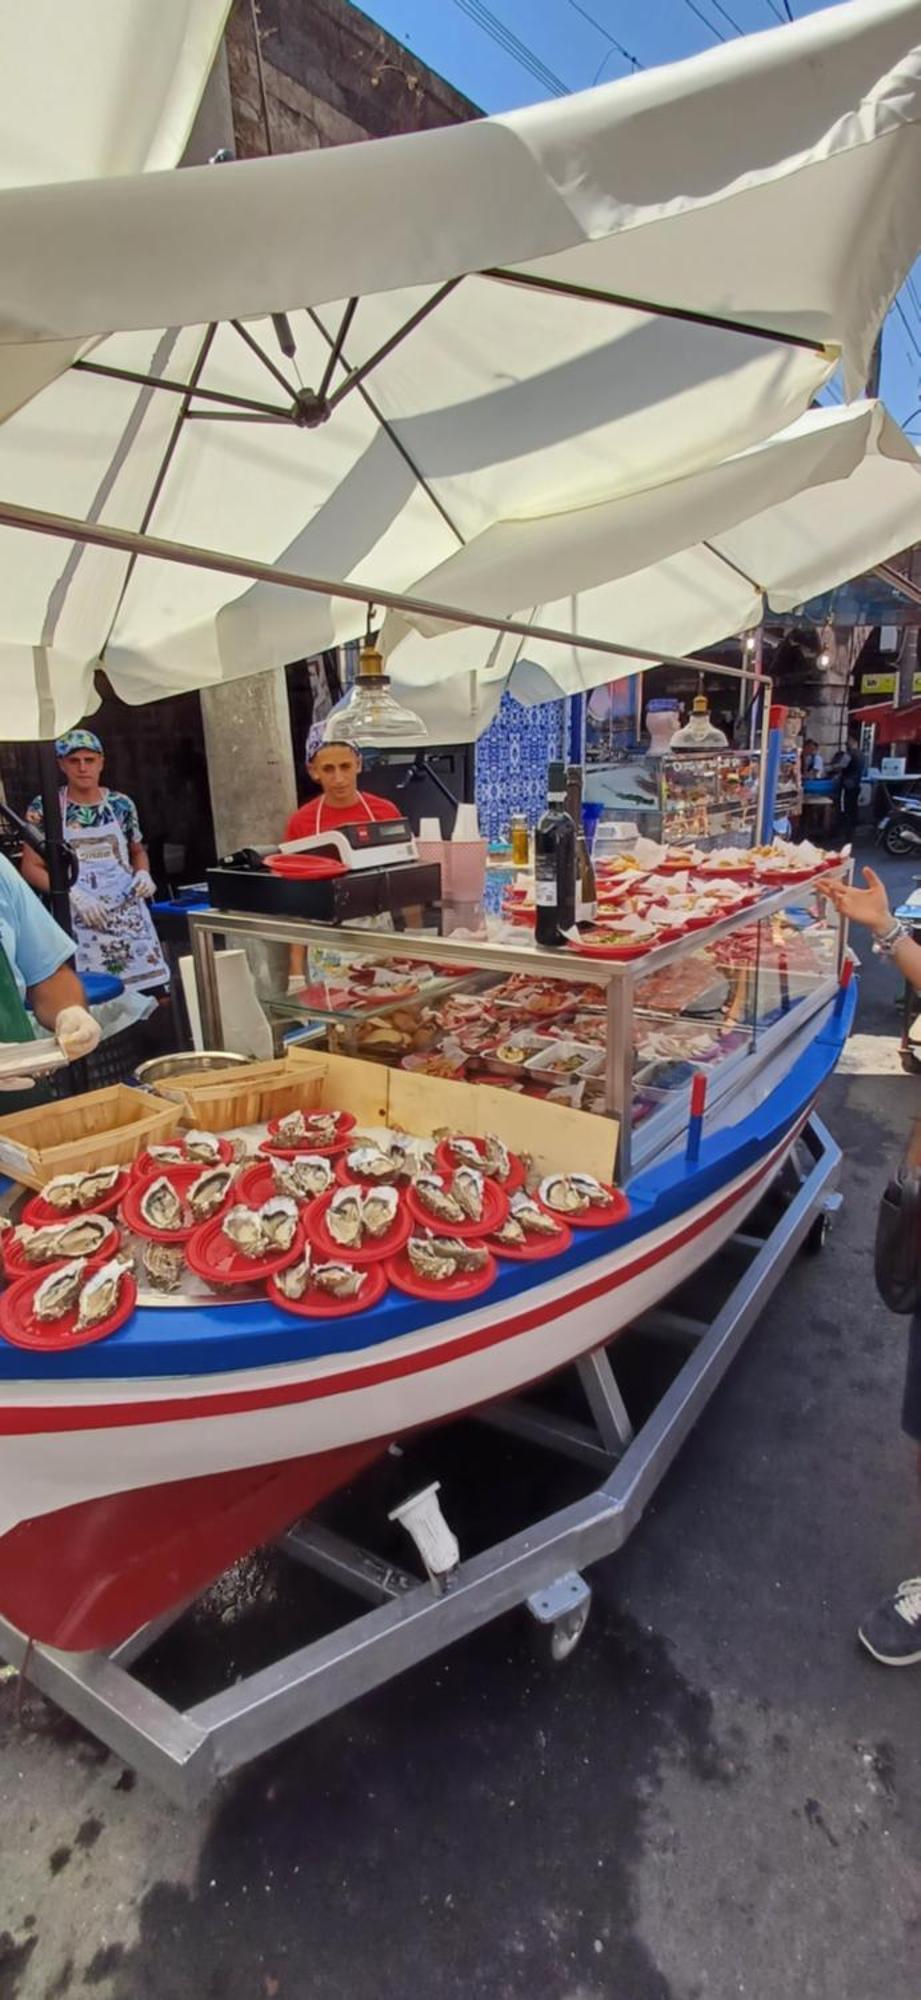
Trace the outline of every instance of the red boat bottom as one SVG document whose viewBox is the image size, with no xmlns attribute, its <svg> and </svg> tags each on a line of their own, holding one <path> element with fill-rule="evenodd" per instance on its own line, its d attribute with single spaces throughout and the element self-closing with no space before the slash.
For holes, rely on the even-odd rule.
<svg viewBox="0 0 921 2000">
<path fill-rule="evenodd" d="M 98 1498 L 21 1523 L 0 1540 L 0 1613 L 29 1638 L 72 1652 L 105 1648 L 120 1642 L 152 1618 L 196 1595 L 239 1558 L 276 1536 L 333 1490 L 345 1484 L 386 1449 L 386 1438 L 272 1465 L 238 1470 Z"/>
</svg>

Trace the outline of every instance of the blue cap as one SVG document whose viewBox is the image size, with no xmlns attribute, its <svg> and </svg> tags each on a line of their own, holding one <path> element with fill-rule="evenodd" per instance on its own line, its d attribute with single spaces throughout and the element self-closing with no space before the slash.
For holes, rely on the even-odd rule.
<svg viewBox="0 0 921 2000">
<path fill-rule="evenodd" d="M 103 754 L 103 746 L 99 738 L 92 731 L 82 728 L 74 728 L 56 741 L 55 747 L 58 757 L 65 757 L 77 751 L 86 750 Z"/>
</svg>

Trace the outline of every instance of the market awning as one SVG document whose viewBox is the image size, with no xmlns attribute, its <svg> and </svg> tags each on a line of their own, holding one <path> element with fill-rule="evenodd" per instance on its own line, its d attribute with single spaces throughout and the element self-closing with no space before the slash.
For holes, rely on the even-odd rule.
<svg viewBox="0 0 921 2000">
<path fill-rule="evenodd" d="M 799 418 L 840 360 L 852 388 L 862 381 L 880 318 L 919 249 L 917 187 L 921 150 L 921 0 L 856 1 L 584 95 L 507 116 L 405 138 L 230 165 L 0 191 L 0 406 L 16 409 L 0 430 L 0 502 L 136 530 L 337 583 L 408 593 L 459 554 L 474 565 L 505 532 L 568 533 L 571 515 L 631 502 L 719 466 Z M 49 734 L 91 707 L 98 659 L 124 698 L 138 701 L 268 668 L 355 635 L 364 619 L 356 605 L 161 562 L 0 530 L 0 651 L 6 736 Z M 568 597 L 587 588 L 578 568 L 552 585 Z M 646 548 L 647 565 L 676 549 L 673 523 L 666 544 Z M 665 650 L 652 606 L 646 640 Z M 25 403 L 30 381 L 59 377 Z M 86 343 L 70 368 L 66 343 Z M 581 562 L 581 521 L 569 539 Z M 17 85 L 5 71 L 0 99 Z"/>
<path fill-rule="evenodd" d="M 921 741 L 921 702 L 895 707 L 887 703 L 868 705 L 850 710 L 849 720 L 874 724 L 877 731 L 877 743 L 882 746 L 898 742 L 912 743 Z"/>
</svg>

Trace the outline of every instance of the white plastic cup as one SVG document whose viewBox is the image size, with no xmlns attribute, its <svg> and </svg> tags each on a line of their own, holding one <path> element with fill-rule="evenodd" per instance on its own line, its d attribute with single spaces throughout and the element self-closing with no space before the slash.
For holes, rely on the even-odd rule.
<svg viewBox="0 0 921 2000">
<path fill-rule="evenodd" d="M 421 818 L 418 838 L 419 842 L 434 843 L 441 843 L 443 838 L 441 825 L 439 819 L 435 816 Z"/>
<path fill-rule="evenodd" d="M 480 840 L 477 809 L 476 804 L 463 802 L 458 804 L 452 836 L 452 842 L 471 842 Z"/>
</svg>

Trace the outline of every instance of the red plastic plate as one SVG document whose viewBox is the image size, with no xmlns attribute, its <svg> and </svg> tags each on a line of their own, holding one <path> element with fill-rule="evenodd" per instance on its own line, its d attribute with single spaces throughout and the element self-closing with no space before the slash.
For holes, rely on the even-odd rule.
<svg viewBox="0 0 921 2000">
<path fill-rule="evenodd" d="M 504 1260 L 528 1262 L 546 1260 L 560 1255 L 570 1247 L 572 1242 L 571 1230 L 566 1223 L 561 1223 L 558 1235 L 552 1238 L 535 1235 L 528 1236 L 523 1245 L 510 1245 L 497 1241 L 494 1236 L 486 1239 L 484 1245 L 495 1256 Z M 553 1221 L 560 1221 L 554 1214 Z"/>
<path fill-rule="evenodd" d="M 499 1184 L 487 1178 L 484 1183 L 484 1212 L 480 1222 L 468 1221 L 456 1223 L 441 1220 L 419 1199 L 414 1188 L 410 1187 L 406 1196 L 406 1205 L 413 1222 L 417 1225 L 441 1235 L 456 1236 L 463 1241 L 476 1241 L 494 1231 L 505 1219 L 508 1208 L 508 1197 Z"/>
<path fill-rule="evenodd" d="M 343 1112 L 337 1114 L 337 1135 L 335 1140 L 328 1144 L 314 1143 L 308 1132 L 294 1147 L 277 1143 L 276 1137 L 279 1119 L 269 1120 L 267 1136 L 260 1144 L 261 1150 L 289 1158 L 308 1152 L 327 1157 L 335 1156 L 342 1150 L 357 1121 L 353 1114 Z"/>
<path fill-rule="evenodd" d="M 180 1227 L 168 1230 L 157 1229 L 143 1218 L 140 1205 L 152 1177 L 148 1176 L 131 1183 L 124 1196 L 121 1209 L 122 1221 L 132 1230 L 146 1238 L 168 1244 L 181 1244 L 186 1242 L 200 1225 L 195 1219 Z M 166 1167 L 163 1174 L 181 1197 L 185 1196 L 189 1188 L 206 1169 L 197 1164 L 189 1166 Z M 237 1198 L 237 1184 L 232 1182 L 221 1206 L 220 1213 Z"/>
<path fill-rule="evenodd" d="M 134 1179 L 154 1177 L 174 1171 L 175 1167 L 188 1164 L 197 1166 L 199 1171 L 204 1170 L 205 1165 L 212 1163 L 189 1161 L 176 1162 L 172 1164 L 159 1162 L 151 1158 L 149 1152 L 144 1151 L 133 1164 L 132 1175 Z M 218 1153 L 213 1164 L 228 1164 L 233 1160 L 234 1149 L 230 1140 L 220 1138 Z M 173 1141 L 165 1141 L 165 1143 L 184 1145 L 184 1141 L 181 1135 Z"/>
<path fill-rule="evenodd" d="M 299 1223 L 292 1245 L 285 1251 L 280 1250 L 260 1260 L 244 1256 L 222 1232 L 222 1215 L 217 1215 L 196 1229 L 186 1244 L 186 1261 L 193 1271 L 212 1285 L 251 1284 L 267 1278 L 297 1260 L 302 1255 L 304 1244 L 304 1222 Z"/>
<path fill-rule="evenodd" d="M 603 960 L 630 961 L 642 958 L 662 939 L 653 937 L 649 939 L 629 946 L 622 946 L 607 944 L 597 944 L 584 940 L 567 942 L 567 949 L 576 955 Z"/>
<path fill-rule="evenodd" d="M 120 1282 L 117 1307 L 107 1319 L 88 1329 L 76 1331 L 76 1308 L 60 1318 L 50 1321 L 37 1318 L 32 1310 L 32 1302 L 40 1279 L 33 1276 L 20 1279 L 0 1297 L 0 1330 L 7 1341 L 20 1348 L 46 1352 L 67 1351 L 105 1339 L 125 1324 L 135 1310 L 138 1289 L 132 1275 L 124 1274 Z M 96 1268 L 106 1259 L 100 1259 L 87 1267 L 87 1273 Z M 53 1267 L 42 1268 L 41 1278 Z"/>
<path fill-rule="evenodd" d="M 47 1202 L 40 1193 L 34 1195 L 25 1206 L 19 1219 L 30 1226 L 39 1227 L 55 1223 L 64 1223 L 79 1219 L 81 1214 L 90 1212 L 100 1215 L 110 1214 L 116 1209 L 131 1180 L 130 1170 L 126 1168 L 121 1170 L 112 1192 L 101 1199 L 94 1202 L 91 1211 L 82 1211 L 78 1209 L 62 1210 Z"/>
<path fill-rule="evenodd" d="M 505 1180 L 493 1175 L 488 1177 L 508 1195 L 517 1191 L 523 1187 L 525 1179 L 525 1169 L 522 1161 L 516 1154 L 509 1152 L 510 1171 Z M 436 1170 L 448 1176 L 463 1162 L 455 1158 L 450 1140 L 440 1142 L 435 1151 Z M 472 1137 L 469 1142 L 475 1145 L 482 1161 L 484 1142 L 476 1137 Z"/>
<path fill-rule="evenodd" d="M 792 870 L 767 868 L 759 871 L 759 879 L 762 883 L 777 887 L 794 886 L 807 882 L 823 871 L 820 864 L 812 867 Z"/>
<path fill-rule="evenodd" d="M 697 875 L 740 882 L 745 882 L 751 879 L 754 869 L 754 863 L 731 867 L 712 865 L 708 866 L 706 862 L 702 862 L 692 871 Z"/>
<path fill-rule="evenodd" d="M 447 1301 L 453 1302 L 473 1298 L 488 1290 L 494 1282 L 497 1275 L 497 1266 L 494 1256 L 490 1253 L 487 1263 L 480 1272 L 460 1274 L 443 1282 L 424 1279 L 413 1271 L 407 1254 L 405 1250 L 390 1259 L 386 1267 L 388 1279 L 400 1291 L 424 1300 Z"/>
<path fill-rule="evenodd" d="M 265 865 L 270 872 L 283 879 L 326 879 L 341 876 L 348 872 L 346 864 L 334 858 L 310 853 L 298 854 L 278 854 L 265 857 Z"/>
<path fill-rule="evenodd" d="M 331 1198 L 332 1191 L 314 1202 L 306 1214 L 305 1222 L 308 1241 L 324 1260 L 340 1260 L 360 1268 L 378 1263 L 402 1249 L 412 1231 L 412 1221 L 406 1197 L 401 1195 L 395 1222 L 383 1237 L 367 1240 L 357 1249 L 338 1244 L 328 1231 L 325 1219 Z"/>
<path fill-rule="evenodd" d="M 252 1163 L 243 1169 L 235 1186 L 234 1195 L 236 1200 L 250 1206 L 258 1207 L 282 1191 L 276 1184 L 270 1163 L 267 1158 Z M 306 1210 L 318 1197 L 295 1197 L 301 1210 Z"/>
<path fill-rule="evenodd" d="M 567 1226 L 579 1228 L 609 1227 L 624 1221 L 630 1212 L 630 1205 L 628 1200 L 619 1190 L 610 1188 L 610 1201 L 603 1206 L 599 1204 L 591 1207 L 583 1213 L 566 1218 Z M 564 1220 L 557 1211 L 538 1198 L 539 1205 L 556 1221 Z"/>
<path fill-rule="evenodd" d="M 7 1231 L 2 1251 L 5 1274 L 11 1280 L 27 1276 L 43 1276 L 64 1263 L 71 1261 L 70 1257 L 65 1256 L 37 1265 L 27 1263 L 21 1250 L 13 1244 Z M 92 1258 L 87 1258 L 87 1268 L 91 1269 L 108 1260 L 116 1254 L 122 1241 L 121 1230 L 114 1224 L 112 1232 Z"/>
<path fill-rule="evenodd" d="M 365 1192 L 375 1187 L 398 1186 L 399 1177 L 395 1172 L 392 1179 L 386 1180 L 363 1176 L 349 1169 L 346 1154 L 342 1153 L 335 1161 L 336 1184 L 359 1187 Z"/>
<path fill-rule="evenodd" d="M 336 1318 L 354 1315 L 378 1304 L 388 1289 L 387 1267 L 383 1262 L 365 1268 L 363 1272 L 365 1281 L 357 1297 L 347 1300 L 338 1300 L 318 1287 L 311 1286 L 300 1301 L 291 1301 L 278 1290 L 274 1279 L 270 1278 L 267 1286 L 268 1296 L 281 1310 L 295 1316 L 309 1318 Z"/>
</svg>

